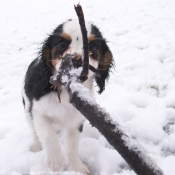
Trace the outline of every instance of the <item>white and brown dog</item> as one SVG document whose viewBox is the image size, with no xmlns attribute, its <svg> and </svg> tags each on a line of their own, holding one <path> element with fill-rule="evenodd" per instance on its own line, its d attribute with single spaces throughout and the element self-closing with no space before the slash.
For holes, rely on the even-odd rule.
<svg viewBox="0 0 175 175">
<path fill-rule="evenodd" d="M 82 36 L 78 20 L 69 20 L 58 26 L 48 38 L 44 41 L 37 58 L 30 64 L 25 77 L 23 92 L 23 101 L 26 115 L 32 129 L 33 135 L 33 142 L 30 149 L 34 152 L 41 150 L 43 147 L 45 154 L 45 160 L 48 167 L 53 171 L 58 171 L 62 168 L 64 161 L 64 157 L 61 151 L 57 135 L 55 131 L 55 126 L 58 126 L 59 129 L 63 131 L 65 138 L 65 148 L 66 156 L 65 158 L 67 162 L 68 170 L 72 170 L 81 172 L 85 174 L 89 173 L 87 166 L 81 161 L 78 155 L 78 150 L 79 140 L 85 118 L 69 103 L 69 99 L 66 90 L 62 86 L 60 97 L 61 95 L 61 103 L 60 103 L 55 90 L 49 82 L 51 76 L 58 71 L 61 61 L 61 57 L 68 53 L 73 55 L 73 64 L 76 69 L 82 66 Z M 109 77 L 110 70 L 113 66 L 113 60 L 111 52 L 98 28 L 91 23 L 86 23 L 89 45 L 89 64 L 97 69 L 98 75 L 91 71 L 87 80 L 82 84 L 89 89 L 93 99 L 94 83 L 95 81 L 99 89 L 98 93 L 102 93 L 105 88 L 105 84 Z"/>
</svg>

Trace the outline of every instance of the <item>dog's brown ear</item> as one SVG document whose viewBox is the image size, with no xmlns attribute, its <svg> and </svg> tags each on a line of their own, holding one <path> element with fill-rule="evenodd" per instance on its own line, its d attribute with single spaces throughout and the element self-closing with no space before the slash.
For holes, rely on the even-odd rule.
<svg viewBox="0 0 175 175">
<path fill-rule="evenodd" d="M 41 51 L 41 55 L 42 59 L 46 60 L 47 61 L 51 60 L 51 56 L 52 44 L 53 37 L 51 34 L 43 43 Z"/>
<path fill-rule="evenodd" d="M 112 54 L 107 44 L 106 43 L 105 39 L 104 41 L 102 41 L 100 49 L 100 58 L 98 68 L 98 74 L 95 78 L 97 85 L 99 88 L 99 89 L 98 93 L 100 94 L 104 91 L 105 87 L 105 85 L 110 76 L 111 69 L 114 65 L 113 55 Z"/>
<path fill-rule="evenodd" d="M 42 50 L 42 57 L 43 59 L 48 61 L 48 60 L 52 59 L 50 58 L 51 56 L 51 49 L 44 47 Z"/>
</svg>

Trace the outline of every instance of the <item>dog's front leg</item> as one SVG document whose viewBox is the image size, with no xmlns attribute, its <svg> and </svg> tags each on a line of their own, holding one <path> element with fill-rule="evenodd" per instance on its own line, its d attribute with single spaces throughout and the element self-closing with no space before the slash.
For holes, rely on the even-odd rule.
<svg viewBox="0 0 175 175">
<path fill-rule="evenodd" d="M 89 175 L 89 170 L 85 164 L 81 161 L 78 155 L 79 142 L 80 136 L 80 132 L 78 128 L 79 127 L 71 129 L 70 128 L 66 129 L 65 134 L 66 151 L 67 159 L 68 168 L 69 170 L 73 170 L 76 171 L 81 172 L 87 175 L 88 173 Z"/>
<path fill-rule="evenodd" d="M 45 157 L 46 165 L 53 171 L 58 171 L 61 169 L 64 162 L 64 161 L 59 143 L 56 133 L 53 127 L 51 119 L 45 116 L 37 114 L 35 114 L 34 117 L 34 121 L 36 132 L 38 136 L 41 143 L 42 143 L 44 151 L 45 151 Z"/>
</svg>

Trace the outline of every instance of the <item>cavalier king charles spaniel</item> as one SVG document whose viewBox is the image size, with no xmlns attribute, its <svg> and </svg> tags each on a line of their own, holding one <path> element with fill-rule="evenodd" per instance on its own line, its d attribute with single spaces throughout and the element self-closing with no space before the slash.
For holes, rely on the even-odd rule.
<svg viewBox="0 0 175 175">
<path fill-rule="evenodd" d="M 68 20 L 55 29 L 42 44 L 42 46 L 36 59 L 30 64 L 26 73 L 22 94 L 23 96 L 23 102 L 26 116 L 32 130 L 33 140 L 30 149 L 31 151 L 36 152 L 43 149 L 45 154 L 45 161 L 47 166 L 53 171 L 58 171 L 63 168 L 64 163 L 66 162 L 68 171 L 69 170 L 77 171 L 86 174 L 90 174 L 88 167 L 80 159 L 78 155 L 79 140 L 83 127 L 83 123 L 85 120 L 81 113 L 70 104 L 68 95 L 64 87 L 61 87 L 61 94 L 60 92 L 61 102 L 58 100 L 57 92 L 50 82 L 50 77 L 58 71 L 61 63 L 61 58 L 68 53 L 72 55 L 72 61 L 75 69 L 82 67 L 82 46 L 83 48 L 82 36 L 78 20 Z M 94 99 L 94 81 L 98 87 L 100 95 L 105 89 L 106 82 L 109 78 L 111 70 L 114 64 L 112 54 L 106 42 L 98 28 L 90 22 L 86 22 L 89 47 L 89 65 L 94 68 L 89 72 L 88 79 L 83 84 L 88 90 Z M 63 131 L 65 142 L 64 141 L 65 149 L 65 154 L 62 153 L 57 134 L 56 128 Z"/>
</svg>

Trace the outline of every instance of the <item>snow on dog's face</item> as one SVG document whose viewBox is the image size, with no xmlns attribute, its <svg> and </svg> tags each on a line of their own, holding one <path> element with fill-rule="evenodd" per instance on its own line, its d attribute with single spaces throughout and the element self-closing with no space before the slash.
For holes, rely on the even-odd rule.
<svg viewBox="0 0 175 175">
<path fill-rule="evenodd" d="M 41 53 L 42 59 L 44 59 L 51 68 L 56 72 L 59 68 L 61 63 L 61 58 L 67 53 L 73 55 L 73 64 L 75 68 L 81 67 L 82 65 L 82 49 L 83 45 L 82 36 L 79 23 L 78 20 L 69 20 L 64 23 L 58 26 L 53 32 L 45 41 L 42 48 Z M 110 68 L 113 66 L 113 61 L 112 54 L 107 45 L 105 40 L 97 27 L 90 23 L 86 23 L 87 33 L 89 45 L 89 64 L 98 70 L 98 76 L 95 77 L 96 82 L 99 88 L 99 93 L 101 93 L 105 88 L 105 82 L 109 77 Z"/>
</svg>

